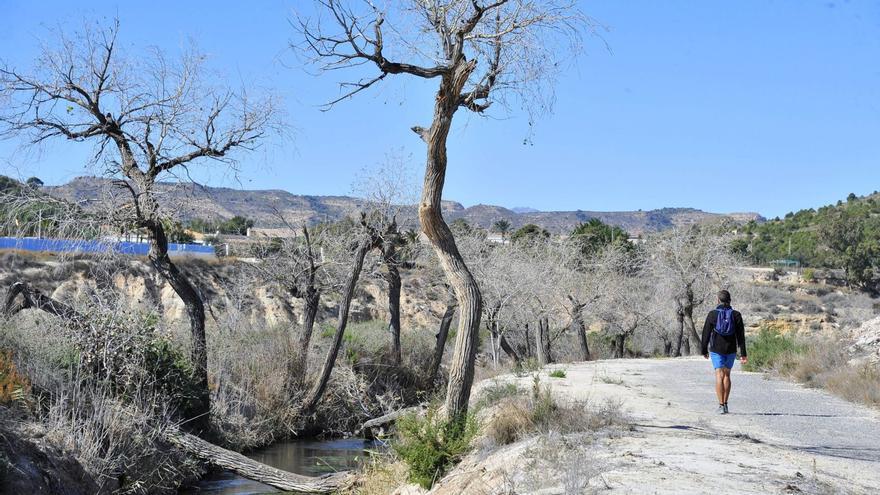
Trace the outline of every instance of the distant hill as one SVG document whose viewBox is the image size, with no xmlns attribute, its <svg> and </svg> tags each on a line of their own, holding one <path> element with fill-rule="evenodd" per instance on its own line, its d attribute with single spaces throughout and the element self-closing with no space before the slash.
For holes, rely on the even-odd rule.
<svg viewBox="0 0 880 495">
<path fill-rule="evenodd" d="M 211 219 L 227 219 L 237 215 L 253 219 L 257 227 L 275 227 L 281 224 L 278 215 L 283 215 L 289 222 L 314 224 L 323 221 L 332 221 L 356 214 L 364 204 L 362 200 L 347 196 L 323 196 L 297 195 L 281 190 L 246 190 L 218 187 L 206 187 L 188 183 L 160 183 L 157 190 L 163 197 L 163 205 L 172 205 L 172 214 L 183 220 L 196 218 Z M 475 226 L 490 228 L 494 222 L 503 219 L 509 221 L 514 229 L 529 223 L 535 223 L 554 233 L 570 232 L 577 224 L 596 217 L 606 223 L 618 226 L 635 235 L 659 231 L 676 226 L 688 225 L 727 217 L 739 222 L 764 221 L 758 213 L 717 214 L 690 208 L 664 208 L 660 210 L 621 212 L 573 211 L 544 212 L 528 208 L 509 209 L 501 206 L 481 205 L 466 207 L 454 201 L 443 201 L 443 215 L 449 221 L 461 218 Z M 43 187 L 44 191 L 57 197 L 84 204 L 105 195 L 104 191 L 113 187 L 109 180 L 95 177 L 79 177 L 64 185 Z M 411 227 L 416 227 L 415 207 L 404 208 L 400 222 Z"/>
</svg>

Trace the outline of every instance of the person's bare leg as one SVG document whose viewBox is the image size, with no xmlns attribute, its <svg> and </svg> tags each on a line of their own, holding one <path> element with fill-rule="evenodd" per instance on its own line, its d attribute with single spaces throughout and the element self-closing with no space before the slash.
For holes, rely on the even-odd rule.
<svg viewBox="0 0 880 495">
<path fill-rule="evenodd" d="M 730 376 L 731 368 L 722 368 L 723 374 L 723 400 L 720 402 L 723 404 L 727 404 L 731 389 L 731 380 Z"/>
<path fill-rule="evenodd" d="M 724 392 L 724 368 L 719 368 L 715 370 L 716 384 L 715 389 L 719 404 L 723 404 L 725 399 Z"/>
</svg>

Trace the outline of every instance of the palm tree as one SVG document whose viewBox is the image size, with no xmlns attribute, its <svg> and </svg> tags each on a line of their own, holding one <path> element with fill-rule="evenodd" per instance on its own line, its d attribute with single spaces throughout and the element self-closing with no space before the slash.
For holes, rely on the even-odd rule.
<svg viewBox="0 0 880 495">
<path fill-rule="evenodd" d="M 492 230 L 496 232 L 501 234 L 502 242 L 505 240 L 506 235 L 510 230 L 511 224 L 508 220 L 502 219 L 495 222 L 492 227 Z"/>
</svg>

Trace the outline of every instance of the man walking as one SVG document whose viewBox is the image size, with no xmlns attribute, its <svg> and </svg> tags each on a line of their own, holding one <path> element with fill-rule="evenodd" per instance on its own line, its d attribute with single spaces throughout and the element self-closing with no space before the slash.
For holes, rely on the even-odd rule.
<svg viewBox="0 0 880 495">
<path fill-rule="evenodd" d="M 715 370 L 716 383 L 715 387 L 719 405 L 717 410 L 719 414 L 728 414 L 728 399 L 731 389 L 730 373 L 736 358 L 736 350 L 739 345 L 741 363 L 747 363 L 747 355 L 742 314 L 731 307 L 731 294 L 726 290 L 721 290 L 718 294 L 718 306 L 708 314 L 703 328 L 702 339 L 702 353 L 705 358 L 710 359 Z"/>
</svg>

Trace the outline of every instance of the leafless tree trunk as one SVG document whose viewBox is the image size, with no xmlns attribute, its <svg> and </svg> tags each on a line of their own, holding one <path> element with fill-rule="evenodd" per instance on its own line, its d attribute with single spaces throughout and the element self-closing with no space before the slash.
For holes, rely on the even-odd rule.
<svg viewBox="0 0 880 495">
<path fill-rule="evenodd" d="M 320 291 L 313 286 L 306 289 L 306 293 L 303 298 L 304 306 L 303 324 L 299 336 L 296 355 L 292 361 L 289 373 L 292 380 L 292 385 L 298 389 L 307 373 L 307 363 L 311 340 L 318 310 L 320 306 Z"/>
<path fill-rule="evenodd" d="M 530 328 L 528 322 L 524 326 L 524 335 L 525 353 L 527 358 L 534 357 L 531 349 L 531 341 Z"/>
<path fill-rule="evenodd" d="M 536 334 L 536 346 L 539 364 L 544 365 L 552 363 L 550 350 L 548 321 L 544 318 L 538 319 L 538 330 Z"/>
<path fill-rule="evenodd" d="M 383 263 L 387 271 L 385 277 L 388 284 L 388 307 L 390 319 L 389 325 L 389 329 L 391 336 L 391 355 L 393 364 L 399 366 L 401 363 L 401 327 L 400 308 L 401 286 L 401 278 L 398 266 L 399 262 L 396 255 L 396 235 L 390 239 L 384 239 L 381 248 Z"/>
<path fill-rule="evenodd" d="M 697 332 L 693 316 L 693 314 L 696 302 L 692 286 L 688 285 L 685 294 L 686 294 L 686 298 L 683 310 L 688 337 L 690 341 L 690 354 L 699 354 L 701 347 L 701 337 Z"/>
<path fill-rule="evenodd" d="M 161 222 L 146 222 L 150 234 L 151 248 L 149 259 L 151 263 L 164 279 L 166 279 L 183 302 L 190 322 L 191 338 L 191 360 L 193 365 L 195 382 L 200 394 L 199 398 L 200 406 L 193 413 L 195 419 L 189 423 L 198 431 L 203 431 L 208 428 L 210 396 L 208 384 L 207 344 L 205 330 L 205 308 L 203 300 L 199 292 L 186 276 L 184 276 L 170 258 L 168 252 L 168 241 Z"/>
<path fill-rule="evenodd" d="M 17 282 L 12 284 L 8 291 L 4 302 L 3 313 L 8 316 L 13 315 L 24 309 L 33 308 L 39 309 L 50 314 L 57 316 L 63 320 L 78 324 L 84 323 L 84 317 L 71 307 L 61 302 L 49 297 L 34 289 L 24 282 Z M 22 300 L 19 304 L 15 304 L 15 300 L 21 294 Z"/>
<path fill-rule="evenodd" d="M 348 320 L 350 307 L 359 277 L 363 268 L 364 260 L 367 253 L 376 247 L 376 238 L 371 232 L 365 232 L 356 247 L 350 273 L 342 293 L 342 298 L 339 305 L 337 327 L 334 337 L 325 359 L 324 363 L 316 381 L 303 404 L 302 409 L 303 416 L 308 416 L 313 413 L 325 390 L 336 361 Z"/>
<path fill-rule="evenodd" d="M 439 79 L 431 125 L 426 129 L 419 127 L 412 128 L 428 146 L 422 194 L 418 212 L 422 231 L 430 241 L 459 303 L 459 324 L 455 348 L 450 367 L 445 412 L 453 419 L 461 419 L 467 411 L 473 377 L 482 301 L 478 286 L 459 251 L 452 233 L 442 217 L 441 202 L 447 167 L 447 140 L 454 115 L 460 107 L 481 114 L 491 106 L 493 93 L 549 79 L 558 68 L 554 60 L 554 50 L 568 48 L 587 21 L 568 1 L 531 2 L 524 0 L 501 0 L 489 2 L 454 0 L 386 5 L 385 10 L 370 2 L 363 3 L 361 10 L 342 0 L 321 0 L 320 5 L 336 23 L 334 32 L 317 23 L 302 19 L 299 24 L 306 49 L 325 70 L 371 66 L 378 70 L 378 75 L 342 85 L 346 93 L 329 104 L 335 104 L 367 89 L 391 75 L 405 74 L 425 79 Z M 386 51 L 386 36 L 389 40 L 399 38 L 398 49 L 413 56 L 414 60 L 407 62 L 392 61 Z M 434 45 L 427 50 L 423 48 L 426 34 L 431 34 Z M 413 21 L 417 26 L 394 26 L 394 22 Z M 417 40 L 405 39 L 404 32 L 419 33 Z M 555 45 L 561 36 L 569 45 Z M 385 30 L 387 20 L 393 27 Z M 482 72 L 475 75 L 479 63 Z"/>
<path fill-rule="evenodd" d="M 591 358 L 587 336 L 587 328 L 584 320 L 583 313 L 585 306 L 570 295 L 566 296 L 572 304 L 569 314 L 571 321 L 571 326 L 573 331 L 577 336 L 582 359 L 588 362 Z"/>
<path fill-rule="evenodd" d="M 439 329 L 436 338 L 435 348 L 430 365 L 428 369 L 427 380 L 427 388 L 432 388 L 436 380 L 442 360 L 448 337 L 449 330 L 457 307 L 457 301 L 451 296 L 444 313 L 441 318 Z"/>
<path fill-rule="evenodd" d="M 625 344 L 627 335 L 624 333 L 620 333 L 617 337 L 617 345 L 616 354 L 618 358 L 624 358 L 626 349 Z"/>
<path fill-rule="evenodd" d="M 342 472 L 329 474 L 318 477 L 305 476 L 277 469 L 249 458 L 240 453 L 231 451 L 205 441 L 195 436 L 180 432 L 172 431 L 165 433 L 164 437 L 171 443 L 191 454 L 218 467 L 287 492 L 318 494 L 323 493 L 337 493 L 352 485 L 356 481 L 352 473 Z"/>
<path fill-rule="evenodd" d="M 520 363 L 521 359 L 519 355 L 506 338 L 503 332 L 499 333 L 497 330 L 497 321 L 493 324 L 496 328 L 495 332 L 498 336 L 499 344 L 501 348 L 508 356 L 512 360 L 516 363 Z"/>
<path fill-rule="evenodd" d="M 678 330 L 675 337 L 673 355 L 675 357 L 679 357 L 684 354 L 682 353 L 689 354 L 689 347 L 683 345 L 685 342 L 685 318 L 683 308 L 679 307 L 676 312 L 676 318 L 678 325 Z"/>
<path fill-rule="evenodd" d="M 460 104 L 459 100 L 463 87 L 474 68 L 473 63 L 463 63 L 451 74 L 444 75 L 436 99 L 433 122 L 430 129 L 422 135 L 428 146 L 423 196 L 419 207 L 419 217 L 422 229 L 434 248 L 458 301 L 459 313 L 459 322 L 455 348 L 450 366 L 447 389 L 446 408 L 447 414 L 453 418 L 461 417 L 467 410 L 473 378 L 477 341 L 482 308 L 479 289 L 457 248 L 453 235 L 442 216 L 441 202 L 447 164 L 446 143 L 454 114 Z"/>
<path fill-rule="evenodd" d="M 572 321 L 573 330 L 577 336 L 582 359 L 585 361 L 589 361 L 591 357 L 587 335 L 587 329 L 583 319 L 583 315 L 578 311 Z"/>
</svg>

